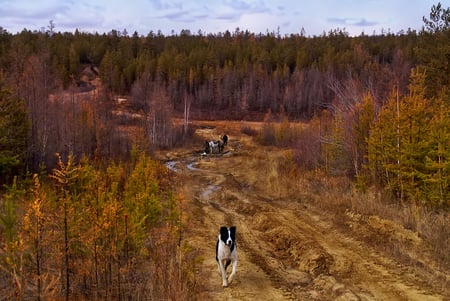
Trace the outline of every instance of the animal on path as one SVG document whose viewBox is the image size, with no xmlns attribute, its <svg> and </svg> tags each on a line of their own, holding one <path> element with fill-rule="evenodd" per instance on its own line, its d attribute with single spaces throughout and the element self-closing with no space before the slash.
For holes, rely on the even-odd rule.
<svg viewBox="0 0 450 301">
<path fill-rule="evenodd" d="M 237 254 L 236 235 L 236 226 L 229 227 L 221 226 L 220 231 L 216 245 L 216 260 L 218 264 L 219 273 L 221 274 L 222 278 L 222 286 L 227 287 L 231 283 L 234 278 L 236 271 L 238 260 Z M 226 272 L 227 268 L 232 263 L 232 271 L 228 278 Z"/>
<path fill-rule="evenodd" d="M 219 138 L 221 139 L 216 141 L 210 140 L 211 141 L 205 140 L 204 143 L 203 147 L 204 151 L 202 155 L 218 153 L 222 153 L 224 149 L 224 148 L 227 144 L 228 140 L 228 136 L 227 135 L 223 135 L 223 136 Z"/>
<path fill-rule="evenodd" d="M 208 141 L 206 140 L 205 139 L 204 146 L 204 154 L 206 154 L 210 153 L 210 145 Z"/>
<path fill-rule="evenodd" d="M 226 146 L 228 141 L 228 137 L 225 133 L 222 137 L 223 145 Z"/>
<path fill-rule="evenodd" d="M 209 154 L 220 153 L 223 151 L 223 144 L 222 142 L 218 140 L 219 141 L 205 141 L 204 145 L 204 149 L 205 153 Z"/>
</svg>

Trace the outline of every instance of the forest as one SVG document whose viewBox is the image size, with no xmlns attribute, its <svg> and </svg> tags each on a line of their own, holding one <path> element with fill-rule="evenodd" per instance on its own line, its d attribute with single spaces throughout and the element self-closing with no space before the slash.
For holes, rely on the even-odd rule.
<svg viewBox="0 0 450 301">
<path fill-rule="evenodd" d="M 0 294 L 19 300 L 29 296 L 39 299 L 49 296 L 69 297 L 78 292 L 81 299 L 135 296 L 150 288 L 155 299 L 172 294 L 172 299 L 188 299 L 193 272 L 183 264 L 190 259 L 189 246 L 178 245 L 182 223 L 179 204 L 183 196 L 178 194 L 174 185 L 176 179 L 152 155 L 153 151 L 183 145 L 194 138 L 189 120 L 249 120 L 265 122 L 262 131 L 254 134 L 260 143 L 293 149 L 291 164 L 305 171 L 322 170 L 329 176 L 347 176 L 363 192 L 372 187 L 384 191 L 391 202 L 447 212 L 450 204 L 450 11 L 439 3 L 431 8 L 429 16 L 423 18 L 423 29 L 419 31 L 384 32 L 378 35 L 349 36 L 345 29 L 336 29 L 319 36 L 306 36 L 302 33 L 281 36 L 276 33 L 256 34 L 238 29 L 214 34 L 193 33 L 187 29 L 165 37 L 159 32 L 140 33 L 114 30 L 104 34 L 80 32 L 58 32 L 51 20 L 48 29 L 10 34 L 0 26 L 0 185 Z M 144 258 L 154 258 L 154 272 L 135 269 Z M 175 287 L 163 288 L 157 284 L 172 277 L 185 281 L 171 281 Z M 291 128 L 289 121 L 303 122 L 309 126 L 301 130 Z M 157 245 L 161 246 L 161 255 L 149 252 Z M 147 233 L 154 233 L 154 239 L 148 240 Z"/>
</svg>

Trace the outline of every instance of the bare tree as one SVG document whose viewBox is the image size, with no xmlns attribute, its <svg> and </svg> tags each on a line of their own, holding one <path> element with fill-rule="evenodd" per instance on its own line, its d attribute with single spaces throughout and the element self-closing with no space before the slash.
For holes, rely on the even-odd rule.
<svg viewBox="0 0 450 301">
<path fill-rule="evenodd" d="M 191 103 L 191 97 L 185 91 L 184 100 L 184 111 L 183 130 L 185 136 L 188 132 L 189 118 Z"/>
<path fill-rule="evenodd" d="M 173 145 L 174 135 L 172 120 L 172 111 L 169 98 L 167 92 L 162 84 L 158 81 L 150 82 L 149 78 L 145 77 L 142 77 L 132 86 L 132 98 L 134 103 L 138 104 L 142 108 L 141 111 L 144 115 L 144 126 L 148 142 L 148 147 L 167 147 Z M 190 108 L 190 103 L 189 96 L 185 95 L 186 99 L 185 100 L 185 119 L 188 120 L 188 112 Z"/>
<path fill-rule="evenodd" d="M 29 116 L 31 128 L 29 135 L 29 162 L 33 170 L 36 170 L 40 164 L 45 163 L 46 158 L 49 153 L 49 141 L 52 137 L 51 128 L 52 119 L 50 107 L 49 96 L 52 90 L 54 83 L 49 65 L 49 57 L 48 53 L 44 52 L 39 55 L 31 55 L 28 59 L 22 74 L 18 89 L 20 98 L 25 99 L 29 112 Z"/>
</svg>

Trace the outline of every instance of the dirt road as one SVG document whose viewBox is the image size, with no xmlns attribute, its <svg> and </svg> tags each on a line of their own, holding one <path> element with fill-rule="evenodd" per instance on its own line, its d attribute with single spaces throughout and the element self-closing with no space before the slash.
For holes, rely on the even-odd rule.
<svg viewBox="0 0 450 301">
<path fill-rule="evenodd" d="M 200 289 L 199 300 L 414 300 L 450 300 L 450 293 L 445 286 L 449 279 L 449 274 L 436 271 L 429 267 L 413 267 L 402 264 L 364 243 L 364 239 L 371 230 L 375 236 L 377 231 L 395 231 L 411 240 L 411 245 L 420 248 L 422 243 L 415 233 L 374 217 L 364 219 L 357 215 L 349 212 L 342 224 L 348 227 L 338 227 L 310 201 L 301 195 L 297 199 L 283 198 L 271 198 L 261 192 L 256 175 L 268 177 L 264 168 L 258 169 L 254 159 L 257 150 L 262 158 L 265 150 L 256 148 L 250 137 L 236 133 L 230 135 L 230 141 L 223 154 L 203 157 L 191 150 L 165 152 L 163 160 L 180 175 L 186 200 L 186 241 L 201 254 L 197 281 Z M 223 289 L 215 260 L 215 242 L 221 225 L 236 225 L 239 261 L 236 278 L 227 288 Z M 208 138 L 218 136 L 224 129 L 207 128 L 199 131 L 198 135 Z M 444 283 L 438 283 L 432 279 L 444 279 Z"/>
</svg>

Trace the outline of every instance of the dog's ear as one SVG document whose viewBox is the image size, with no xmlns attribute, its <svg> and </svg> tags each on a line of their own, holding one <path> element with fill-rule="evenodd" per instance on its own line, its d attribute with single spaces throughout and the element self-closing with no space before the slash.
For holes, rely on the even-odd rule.
<svg viewBox="0 0 450 301">
<path fill-rule="evenodd" d="M 234 242 L 236 234 L 236 226 L 232 226 L 231 228 L 230 226 L 230 232 L 231 238 Z"/>
</svg>

